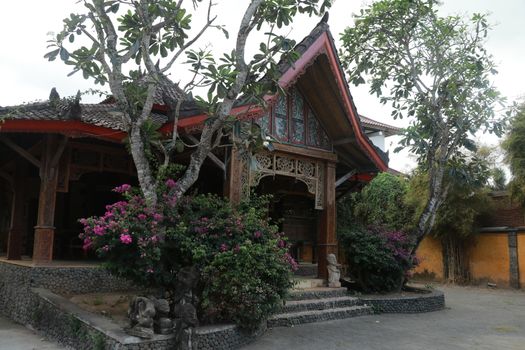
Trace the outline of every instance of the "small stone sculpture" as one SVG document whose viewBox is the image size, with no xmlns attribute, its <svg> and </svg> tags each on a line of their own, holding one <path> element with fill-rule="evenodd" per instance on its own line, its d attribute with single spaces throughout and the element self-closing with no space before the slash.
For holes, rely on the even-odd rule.
<svg viewBox="0 0 525 350">
<path fill-rule="evenodd" d="M 143 338 L 150 338 L 154 335 L 153 326 L 154 321 L 153 319 L 156 313 L 154 303 L 149 299 L 144 297 L 136 296 L 131 301 L 128 310 L 128 317 L 131 323 L 131 327 L 128 331 L 129 334 Z"/>
<path fill-rule="evenodd" d="M 176 343 L 179 350 L 191 350 L 193 347 L 193 328 L 198 325 L 197 313 L 194 305 L 196 305 L 198 301 L 193 293 L 193 290 L 197 285 L 200 275 L 199 270 L 194 266 L 182 268 L 177 275 L 177 282 L 174 295 L 174 307 Z"/>
<path fill-rule="evenodd" d="M 161 334 L 171 334 L 174 330 L 174 322 L 168 317 L 170 311 L 169 302 L 164 299 L 158 299 L 153 297 L 145 298 L 147 297 L 136 296 L 130 303 L 128 310 L 128 316 L 132 326 L 126 331 L 131 335 L 148 339 L 152 337 L 154 333 Z"/>
<path fill-rule="evenodd" d="M 339 268 L 341 267 L 341 264 L 338 264 L 337 261 L 335 254 L 329 254 L 327 257 L 328 266 L 327 264 L 328 273 L 328 287 L 335 288 L 337 288 L 341 287 L 340 278 L 341 273 L 340 272 Z"/>
</svg>

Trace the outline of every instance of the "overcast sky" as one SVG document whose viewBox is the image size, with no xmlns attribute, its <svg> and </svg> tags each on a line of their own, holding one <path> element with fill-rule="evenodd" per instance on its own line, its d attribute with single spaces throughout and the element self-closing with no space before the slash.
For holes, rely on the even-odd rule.
<svg viewBox="0 0 525 350">
<path fill-rule="evenodd" d="M 78 89 L 83 90 L 94 87 L 91 82 L 83 79 L 81 75 L 66 77 L 71 69 L 58 61 L 48 63 L 42 56 L 48 51 L 46 47 L 47 33 L 61 30 L 62 20 L 77 8 L 76 0 L 26 0 L 24 1 L 1 1 L 0 6 L 0 78 L 1 83 L 0 106 L 13 105 L 31 101 L 47 99 L 51 88 L 55 86 L 62 96 L 73 95 Z M 525 0 L 444 0 L 441 10 L 443 14 L 461 14 L 468 15 L 474 12 L 490 13 L 489 19 L 494 26 L 487 41 L 487 48 L 494 56 L 499 66 L 499 74 L 495 77 L 494 82 L 503 94 L 511 101 L 525 94 L 523 83 L 525 76 L 525 26 L 522 21 L 525 11 Z M 350 87 L 359 113 L 381 121 L 400 126 L 406 125 L 404 121 L 394 121 L 390 119 L 390 108 L 381 105 L 375 97 L 370 95 L 365 87 Z M 336 42 L 344 28 L 352 24 L 352 14 L 371 1 L 351 0 L 337 0 L 331 10 L 329 23 Z M 226 25 L 231 33 L 235 33 L 247 1 L 237 0 L 217 0 L 218 5 L 214 8 L 220 23 Z M 315 26 L 319 19 L 300 16 L 286 32 L 290 37 L 299 41 Z M 210 45 L 218 52 L 230 51 L 234 44 L 217 33 L 211 33 L 200 42 L 199 46 Z M 391 167 L 405 171 L 412 167 L 413 163 L 405 153 L 396 155 L 391 153 Z M 387 144 L 392 143 L 390 149 L 396 148 L 396 137 L 387 139 Z M 96 98 L 83 100 L 95 102 Z M 498 140 L 490 139 L 491 144 Z"/>
</svg>

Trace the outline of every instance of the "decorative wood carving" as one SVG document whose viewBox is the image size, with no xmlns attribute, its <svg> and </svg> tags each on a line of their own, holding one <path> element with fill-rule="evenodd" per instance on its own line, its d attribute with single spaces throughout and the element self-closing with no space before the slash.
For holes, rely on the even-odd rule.
<svg viewBox="0 0 525 350">
<path fill-rule="evenodd" d="M 243 160 L 241 175 L 242 196 L 245 198 L 249 197 L 251 188 L 257 186 L 263 177 L 279 175 L 292 177 L 306 184 L 308 192 L 315 195 L 315 209 L 323 210 L 324 206 L 324 163 L 316 160 L 310 160 L 276 152 L 271 153 L 267 152 L 261 152 L 254 155 L 254 167 L 250 167 L 248 159 Z"/>
</svg>

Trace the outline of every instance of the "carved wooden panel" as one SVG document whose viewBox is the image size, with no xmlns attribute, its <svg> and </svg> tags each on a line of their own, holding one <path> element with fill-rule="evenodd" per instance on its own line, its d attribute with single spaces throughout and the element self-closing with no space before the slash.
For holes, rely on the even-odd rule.
<svg viewBox="0 0 525 350">
<path fill-rule="evenodd" d="M 255 167 L 250 167 L 248 161 L 244 159 L 241 175 L 242 194 L 244 198 L 249 197 L 251 188 L 257 186 L 263 177 L 279 175 L 292 177 L 306 184 L 308 192 L 315 195 L 315 209 L 323 209 L 324 205 L 324 163 L 313 160 L 310 160 L 276 152 L 271 153 L 267 152 L 261 152 L 254 155 Z"/>
</svg>

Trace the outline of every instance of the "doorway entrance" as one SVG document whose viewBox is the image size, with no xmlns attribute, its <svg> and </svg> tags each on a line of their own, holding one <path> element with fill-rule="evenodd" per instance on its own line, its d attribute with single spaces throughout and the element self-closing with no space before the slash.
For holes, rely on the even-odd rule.
<svg viewBox="0 0 525 350">
<path fill-rule="evenodd" d="M 280 231 L 284 232 L 290 245 L 290 253 L 299 264 L 299 269 L 298 274 L 317 275 L 317 267 L 318 215 L 319 211 L 314 209 L 315 203 L 315 196 L 308 192 L 306 184 L 299 180 L 289 177 L 276 175 L 275 177 L 269 176 L 261 179 L 257 189 L 258 194 L 271 194 L 273 197 L 270 208 L 270 215 L 274 222 L 278 223 Z"/>
</svg>

